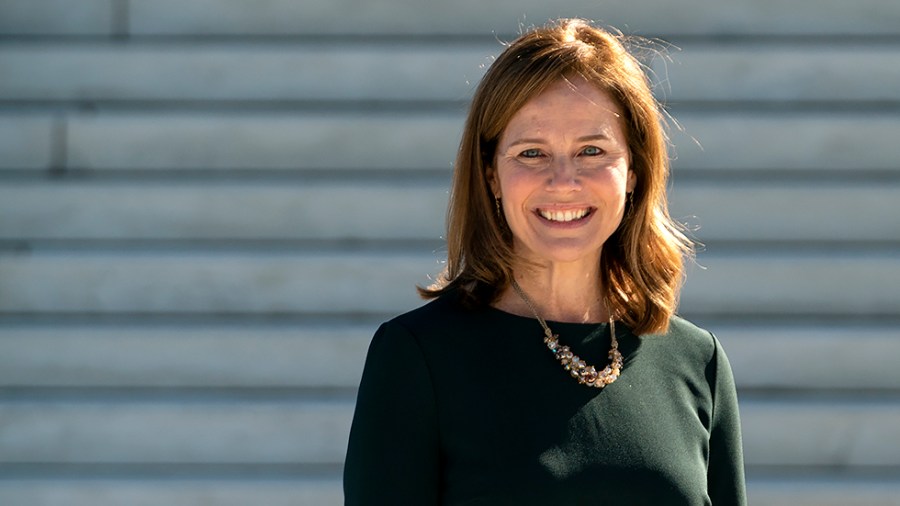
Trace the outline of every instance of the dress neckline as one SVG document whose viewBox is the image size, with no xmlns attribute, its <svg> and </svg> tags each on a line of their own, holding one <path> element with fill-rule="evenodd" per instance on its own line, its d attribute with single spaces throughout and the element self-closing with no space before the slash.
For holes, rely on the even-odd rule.
<svg viewBox="0 0 900 506">
<path fill-rule="evenodd" d="M 574 330 L 594 329 L 600 327 L 606 328 L 610 324 L 607 322 L 589 322 L 585 323 L 565 322 L 554 320 L 546 320 L 546 323 L 553 328 L 558 327 L 562 330 L 566 328 Z M 538 320 L 532 316 L 526 316 L 513 313 L 506 311 L 491 305 L 486 306 L 488 311 L 507 320 L 512 321 L 540 326 Z"/>
</svg>

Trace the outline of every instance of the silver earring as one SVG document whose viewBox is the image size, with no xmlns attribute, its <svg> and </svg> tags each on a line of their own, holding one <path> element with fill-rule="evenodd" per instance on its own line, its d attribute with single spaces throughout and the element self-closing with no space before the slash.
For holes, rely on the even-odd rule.
<svg viewBox="0 0 900 506">
<path fill-rule="evenodd" d="M 499 221 L 502 217 L 502 214 L 500 202 L 500 198 L 496 196 L 495 197 L 495 204 L 496 214 Z"/>
</svg>

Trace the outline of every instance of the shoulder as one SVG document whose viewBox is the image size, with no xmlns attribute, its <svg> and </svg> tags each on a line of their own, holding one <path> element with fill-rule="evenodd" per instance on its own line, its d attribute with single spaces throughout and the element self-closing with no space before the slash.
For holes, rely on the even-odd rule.
<svg viewBox="0 0 900 506">
<path fill-rule="evenodd" d="M 676 315 L 671 318 L 669 328 L 664 334 L 660 334 L 660 336 L 675 339 L 680 339 L 686 341 L 694 342 L 699 345 L 713 345 L 713 338 L 712 332 L 700 327 L 688 320 Z"/>
<path fill-rule="evenodd" d="M 473 312 L 460 304 L 453 293 L 449 292 L 417 308 L 397 316 L 381 324 L 372 341 L 398 343 L 413 345 L 426 355 L 458 341 L 459 336 L 470 335 L 477 326 L 472 324 Z"/>
<path fill-rule="evenodd" d="M 669 353 L 690 357 L 701 362 L 707 362 L 711 360 L 720 346 L 715 336 L 709 331 L 679 316 L 673 316 L 670 320 L 669 329 L 664 333 L 641 336 L 642 344 L 661 347 Z"/>
<path fill-rule="evenodd" d="M 434 380 L 453 376 L 452 370 L 462 364 L 470 364 L 480 348 L 472 343 L 482 343 L 491 336 L 492 326 L 486 310 L 468 309 L 457 302 L 449 293 L 419 307 L 382 323 L 372 340 L 369 350 L 370 357 L 377 356 L 400 369 L 410 366 L 406 362 L 417 362 L 425 365 Z"/>
<path fill-rule="evenodd" d="M 708 391 L 712 397 L 728 390 L 734 390 L 733 379 L 728 359 L 720 343 L 713 333 L 681 317 L 672 317 L 668 332 L 652 335 L 640 336 L 638 349 L 645 359 L 653 363 L 654 374 L 662 373 L 672 382 L 681 381 L 694 386 L 694 392 Z"/>
<path fill-rule="evenodd" d="M 445 340 L 440 338 L 440 329 L 454 318 L 450 315 L 454 308 L 451 300 L 442 296 L 420 307 L 381 323 L 370 342 L 367 355 L 364 378 L 371 382 L 386 382 L 381 377 L 390 377 L 394 374 L 423 377 L 428 376 L 428 365 L 440 353 L 435 353 L 435 343 Z"/>
<path fill-rule="evenodd" d="M 416 335 L 425 334 L 449 325 L 456 323 L 470 315 L 471 311 L 463 307 L 459 302 L 455 292 L 448 292 L 429 302 L 417 308 L 397 316 L 383 324 L 389 327 L 401 327 Z"/>
</svg>

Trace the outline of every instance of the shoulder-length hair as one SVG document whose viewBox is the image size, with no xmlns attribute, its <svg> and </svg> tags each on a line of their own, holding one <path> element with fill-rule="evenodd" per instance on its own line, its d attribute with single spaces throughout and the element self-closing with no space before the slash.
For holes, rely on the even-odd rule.
<svg viewBox="0 0 900 506">
<path fill-rule="evenodd" d="M 510 229 L 496 212 L 489 181 L 499 138 L 513 116 L 523 105 L 563 78 L 581 77 L 608 94 L 621 105 L 636 183 L 620 225 L 604 244 L 600 259 L 601 281 L 610 310 L 638 335 L 665 331 L 676 308 L 683 277 L 684 257 L 692 254 L 692 245 L 669 216 L 666 193 L 669 165 L 663 113 L 650 88 L 649 81 L 637 59 L 628 52 L 621 38 L 579 19 L 567 19 L 527 32 L 508 46 L 488 69 L 474 94 L 456 160 L 447 220 L 447 265 L 435 284 L 418 290 L 424 298 L 434 298 L 452 290 L 459 292 L 467 305 L 491 304 L 511 284 L 514 259 Z"/>
</svg>

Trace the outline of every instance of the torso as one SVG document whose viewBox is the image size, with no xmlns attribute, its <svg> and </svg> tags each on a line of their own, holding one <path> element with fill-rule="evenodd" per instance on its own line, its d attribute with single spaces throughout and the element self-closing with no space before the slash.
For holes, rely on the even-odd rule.
<svg viewBox="0 0 900 506">
<path fill-rule="evenodd" d="M 620 324 L 617 333 L 626 364 L 619 379 L 602 390 L 581 385 L 569 375 L 542 342 L 543 331 L 536 320 L 495 309 L 465 310 L 446 297 L 397 319 L 418 341 L 432 377 L 437 406 L 442 461 L 443 503 L 449 505 L 504 504 L 603 504 L 602 497 L 616 497 L 616 504 L 709 504 L 705 489 L 712 397 L 706 367 L 715 351 L 711 335 L 676 318 L 668 335 L 636 337 Z M 602 368 L 606 363 L 610 340 L 607 325 L 550 322 L 551 329 L 583 359 Z"/>
</svg>

